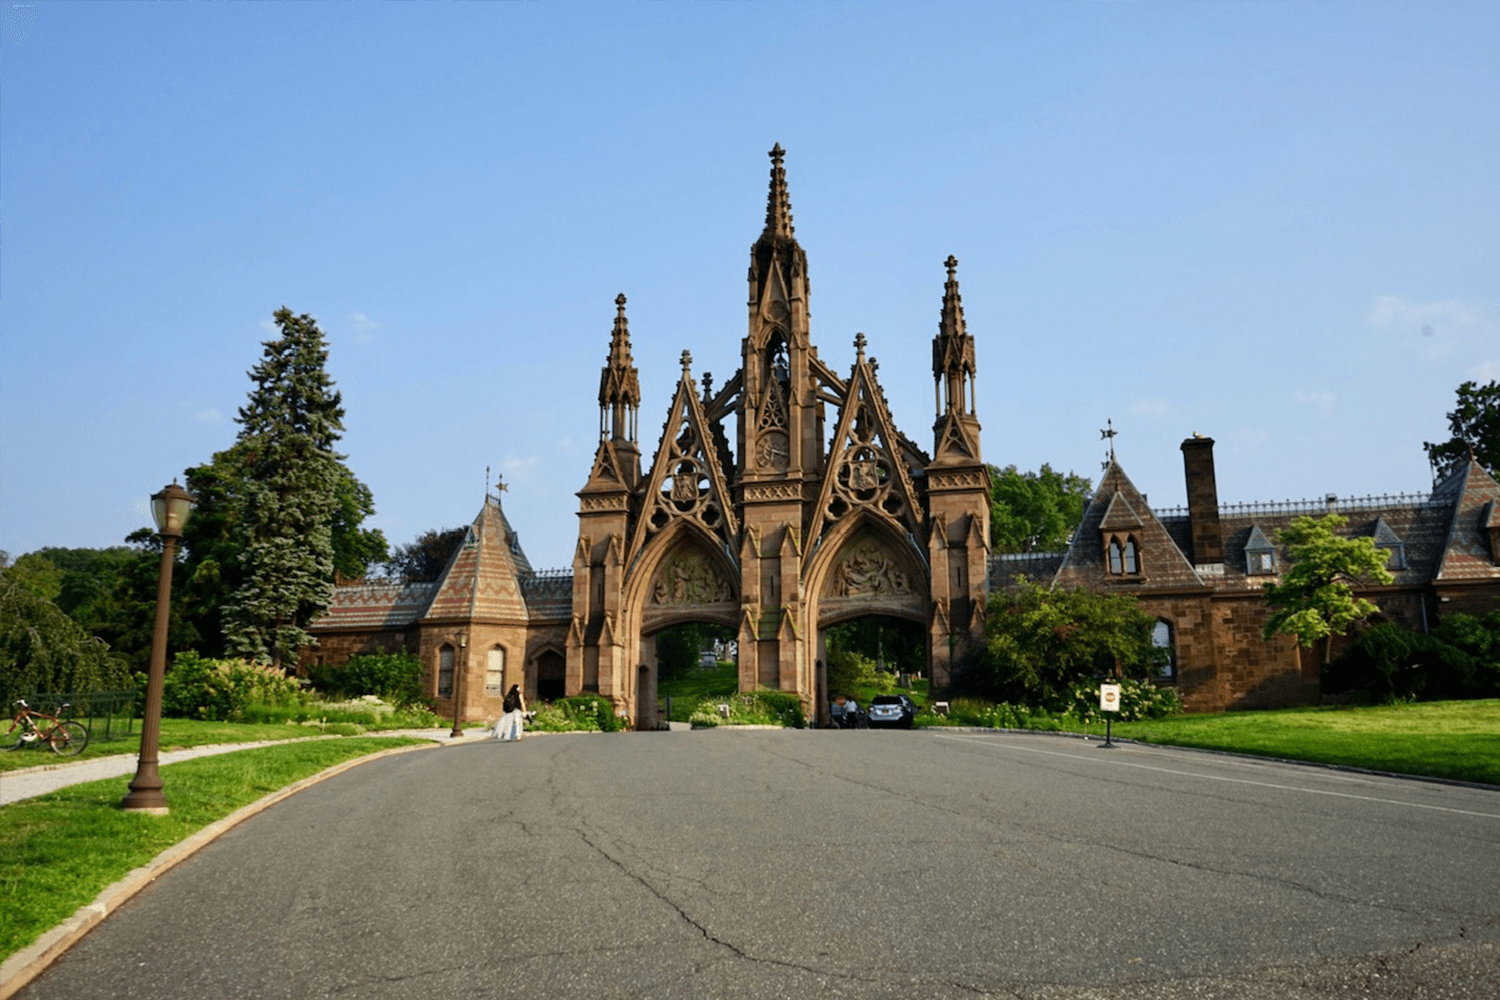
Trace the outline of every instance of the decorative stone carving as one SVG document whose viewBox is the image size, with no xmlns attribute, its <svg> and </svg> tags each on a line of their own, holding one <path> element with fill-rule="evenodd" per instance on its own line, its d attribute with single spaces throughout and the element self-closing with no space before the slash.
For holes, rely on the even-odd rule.
<svg viewBox="0 0 1500 1000">
<path fill-rule="evenodd" d="M 707 604 L 733 600 L 733 591 L 728 581 L 706 556 L 696 550 L 688 550 L 669 557 L 659 569 L 652 586 L 651 603 L 660 605 Z"/>
<path fill-rule="evenodd" d="M 886 596 L 909 596 L 914 592 L 908 574 L 900 570 L 891 555 L 875 541 L 866 539 L 858 544 L 845 554 L 833 571 L 832 595 L 844 597 L 865 595 Z"/>
</svg>

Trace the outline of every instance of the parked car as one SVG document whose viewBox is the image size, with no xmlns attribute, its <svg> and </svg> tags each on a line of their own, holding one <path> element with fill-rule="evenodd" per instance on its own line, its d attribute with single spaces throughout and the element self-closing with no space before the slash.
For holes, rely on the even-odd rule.
<svg viewBox="0 0 1500 1000">
<path fill-rule="evenodd" d="M 867 710 L 866 714 L 869 726 L 898 726 L 902 728 L 911 728 L 917 711 L 914 703 L 907 695 L 882 695 L 874 697 Z"/>
</svg>

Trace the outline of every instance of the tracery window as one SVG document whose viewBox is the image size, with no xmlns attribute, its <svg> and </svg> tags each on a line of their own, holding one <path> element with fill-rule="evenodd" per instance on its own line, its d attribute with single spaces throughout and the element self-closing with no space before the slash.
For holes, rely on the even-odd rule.
<svg viewBox="0 0 1500 1000">
<path fill-rule="evenodd" d="M 1107 547 L 1108 573 L 1117 576 L 1138 576 L 1141 572 L 1141 564 L 1138 544 L 1133 536 L 1111 536 Z"/>
</svg>

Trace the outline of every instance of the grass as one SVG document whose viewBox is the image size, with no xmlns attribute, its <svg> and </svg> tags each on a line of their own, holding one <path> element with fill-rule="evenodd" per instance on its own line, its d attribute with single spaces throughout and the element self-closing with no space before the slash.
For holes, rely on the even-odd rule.
<svg viewBox="0 0 1500 1000">
<path fill-rule="evenodd" d="M 358 735 L 356 728 L 345 724 L 309 725 L 277 723 L 207 722 L 198 720 L 163 718 L 158 747 L 162 752 L 215 744 L 297 739 L 320 735 Z M 19 750 L 0 753 L 0 773 L 37 766 L 58 764 L 140 752 L 140 720 L 136 720 L 136 732 L 127 738 L 106 741 L 91 739 L 83 753 L 73 757 L 60 757 L 44 746 L 29 745 Z"/>
<path fill-rule="evenodd" d="M 6 917 L 0 929 L 0 961 L 8 957 L 94 899 L 101 890 L 208 825 L 265 796 L 341 762 L 422 740 L 397 737 L 363 737 L 260 748 L 177 763 L 160 768 L 171 811 L 166 817 L 127 813 L 118 808 L 131 780 L 128 776 L 81 784 L 5 806 L 0 812 L 0 898 L 5 898 Z"/>
<path fill-rule="evenodd" d="M 1114 725 L 1114 734 L 1151 743 L 1210 749 L 1500 785 L 1500 699 L 1414 703 L 1383 706 L 1297 709 L 1176 716 L 1161 720 Z M 1079 729 L 1102 735 L 1103 727 L 1093 724 Z"/>
</svg>

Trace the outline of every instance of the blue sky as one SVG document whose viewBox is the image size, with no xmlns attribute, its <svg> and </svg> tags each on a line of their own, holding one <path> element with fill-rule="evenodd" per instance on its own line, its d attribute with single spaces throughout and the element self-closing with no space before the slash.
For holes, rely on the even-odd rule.
<svg viewBox="0 0 1500 1000">
<path fill-rule="evenodd" d="M 721 383 L 739 364 L 749 247 L 762 227 L 771 145 L 784 145 L 797 236 L 810 257 L 812 335 L 825 362 L 847 369 L 856 332 L 866 333 L 898 425 L 929 447 L 933 414 L 930 361 L 947 255 L 954 254 L 979 361 L 978 399 L 986 460 L 1033 470 L 1044 462 L 1097 478 L 1108 419 L 1123 467 L 1157 507 L 1185 502 L 1179 442 L 1196 431 L 1215 438 L 1221 501 L 1250 501 L 1422 490 L 1431 485 L 1421 442 L 1443 439 L 1458 384 L 1500 377 L 1500 5 L 1485 3 L 607 3 L 158 5 L 36 2 L 4 9 L 0 74 L 0 549 L 112 545 L 148 521 L 147 495 L 228 445 L 274 310 L 283 305 L 319 318 L 347 411 L 343 451 L 377 500 L 374 522 L 394 544 L 474 517 L 490 466 L 507 476 L 506 510 L 537 566 L 567 566 L 598 426 L 597 388 L 618 293 L 625 292 L 643 394 L 642 447 L 654 452 L 684 347 Z"/>
</svg>

